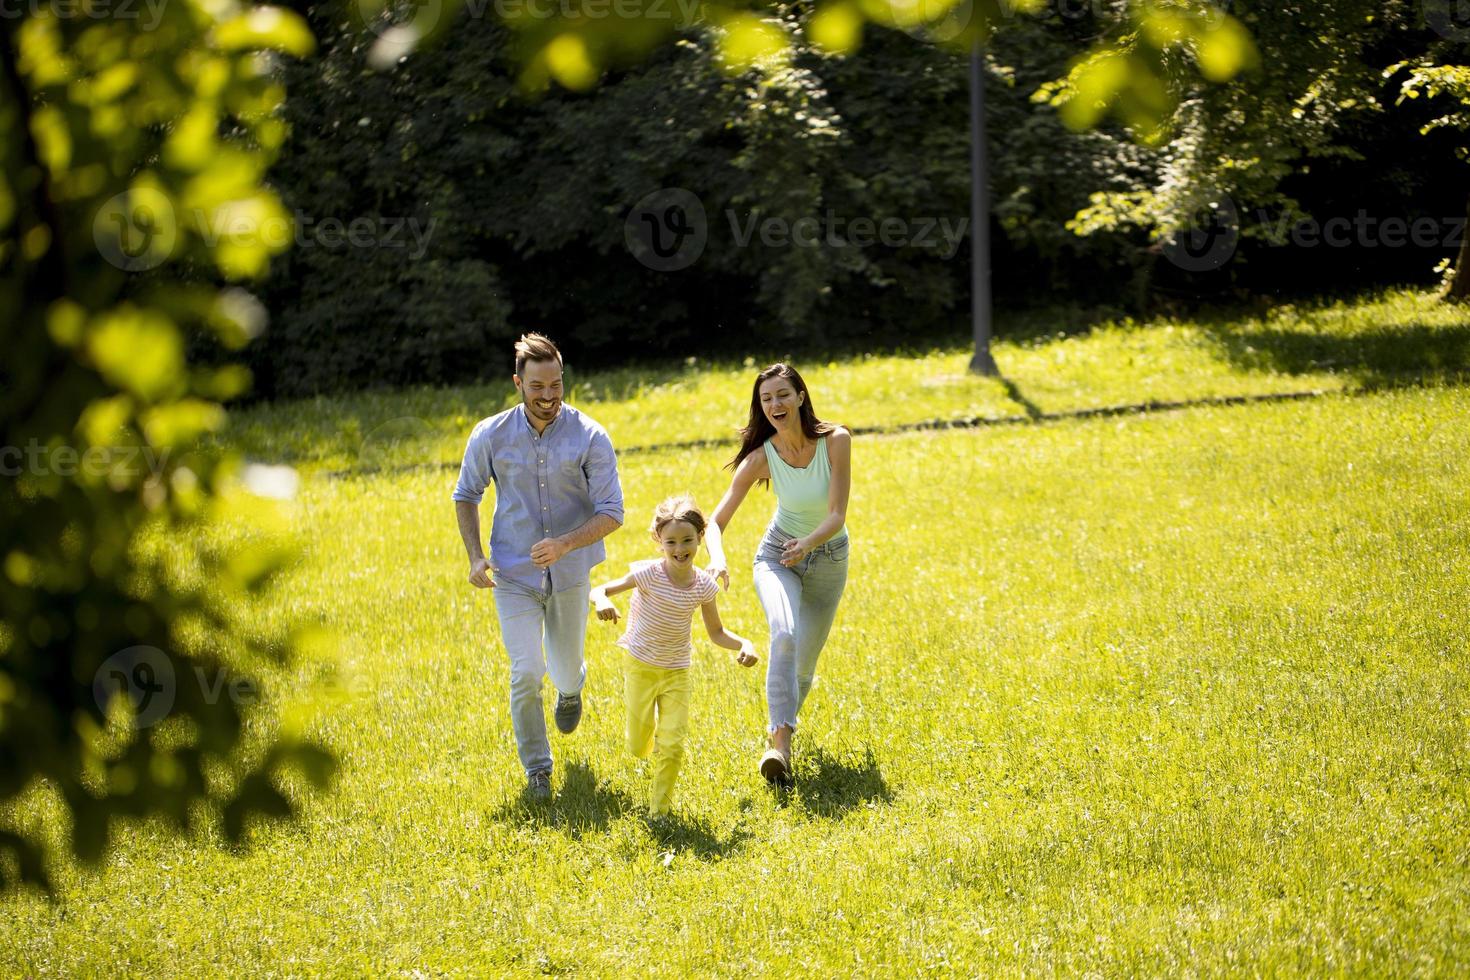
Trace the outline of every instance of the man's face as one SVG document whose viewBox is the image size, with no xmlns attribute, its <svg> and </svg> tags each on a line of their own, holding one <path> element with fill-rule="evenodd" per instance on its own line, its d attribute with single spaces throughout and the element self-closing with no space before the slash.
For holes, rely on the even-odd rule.
<svg viewBox="0 0 1470 980">
<path fill-rule="evenodd" d="M 563 390 L 562 367 L 554 360 L 544 361 L 529 361 L 525 363 L 522 375 L 513 376 L 527 413 L 538 422 L 548 423 L 556 418 L 561 406 Z"/>
</svg>

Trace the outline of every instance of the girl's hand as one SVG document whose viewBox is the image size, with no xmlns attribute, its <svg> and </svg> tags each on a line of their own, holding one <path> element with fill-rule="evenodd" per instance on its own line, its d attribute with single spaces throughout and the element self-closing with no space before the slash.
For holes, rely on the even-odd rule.
<svg viewBox="0 0 1470 980">
<path fill-rule="evenodd" d="M 805 558 L 812 550 L 802 538 L 793 538 L 784 543 L 781 563 L 788 567 L 795 565 Z"/>
<path fill-rule="evenodd" d="M 615 623 L 619 620 L 619 615 L 616 607 L 603 593 L 592 596 L 598 619 Z"/>
<path fill-rule="evenodd" d="M 706 569 L 706 573 L 721 583 L 725 591 L 729 591 L 729 585 L 730 581 L 728 572 L 724 564 L 719 562 L 711 561 Z"/>
<path fill-rule="evenodd" d="M 754 665 L 758 660 L 753 644 L 748 640 L 744 640 L 742 644 L 741 648 L 736 658 L 736 663 L 743 667 L 749 667 Z"/>
</svg>

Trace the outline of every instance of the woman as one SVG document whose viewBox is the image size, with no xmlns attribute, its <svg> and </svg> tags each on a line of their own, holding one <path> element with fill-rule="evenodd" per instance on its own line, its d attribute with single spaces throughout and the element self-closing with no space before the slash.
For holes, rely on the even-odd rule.
<svg viewBox="0 0 1470 980">
<path fill-rule="evenodd" d="M 828 635 L 847 578 L 848 542 L 845 521 L 850 485 L 851 435 L 845 428 L 818 420 L 805 384 L 796 369 L 780 362 L 759 373 L 754 386 L 748 424 L 742 431 L 742 447 L 728 466 L 735 469 L 731 484 L 714 511 L 705 537 L 711 560 L 708 572 L 729 585 L 721 534 L 755 482 L 772 484 L 778 506 L 755 555 L 753 580 L 769 624 L 771 646 L 766 681 L 769 722 L 769 747 L 760 760 L 760 773 L 771 783 L 787 788 L 792 783 L 792 739 L 800 709 L 812 685 L 817 660 Z"/>
</svg>

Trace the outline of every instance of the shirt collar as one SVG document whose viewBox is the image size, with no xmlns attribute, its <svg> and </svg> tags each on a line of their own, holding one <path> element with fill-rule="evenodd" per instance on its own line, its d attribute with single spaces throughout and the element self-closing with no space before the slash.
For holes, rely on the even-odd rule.
<svg viewBox="0 0 1470 980">
<path fill-rule="evenodd" d="M 564 401 L 556 416 L 545 428 L 540 434 L 543 437 L 556 430 L 568 411 Z M 517 406 L 524 425 L 533 438 L 537 437 L 537 433 L 528 416 L 524 402 Z"/>
</svg>

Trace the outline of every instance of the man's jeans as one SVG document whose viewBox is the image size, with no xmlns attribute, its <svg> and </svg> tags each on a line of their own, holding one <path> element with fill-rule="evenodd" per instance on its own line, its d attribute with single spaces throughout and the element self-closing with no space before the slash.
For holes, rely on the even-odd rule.
<svg viewBox="0 0 1470 980">
<path fill-rule="evenodd" d="M 543 676 L 549 673 L 557 692 L 569 695 L 581 692 L 586 676 L 584 649 L 590 582 L 550 594 L 498 577 L 493 591 L 503 642 L 511 660 L 510 709 L 521 762 L 527 774 L 552 771 L 552 760 L 541 693 Z"/>
<path fill-rule="evenodd" d="M 817 661 L 830 631 L 845 585 L 848 567 L 849 542 L 847 538 L 822 544 L 801 561 L 789 568 L 780 564 L 781 542 L 793 537 L 771 524 L 758 547 L 754 562 L 753 577 L 755 588 L 766 615 L 770 632 L 770 651 L 766 680 L 769 726 L 771 732 L 782 726 L 796 727 L 797 716 L 813 683 Z"/>
</svg>

